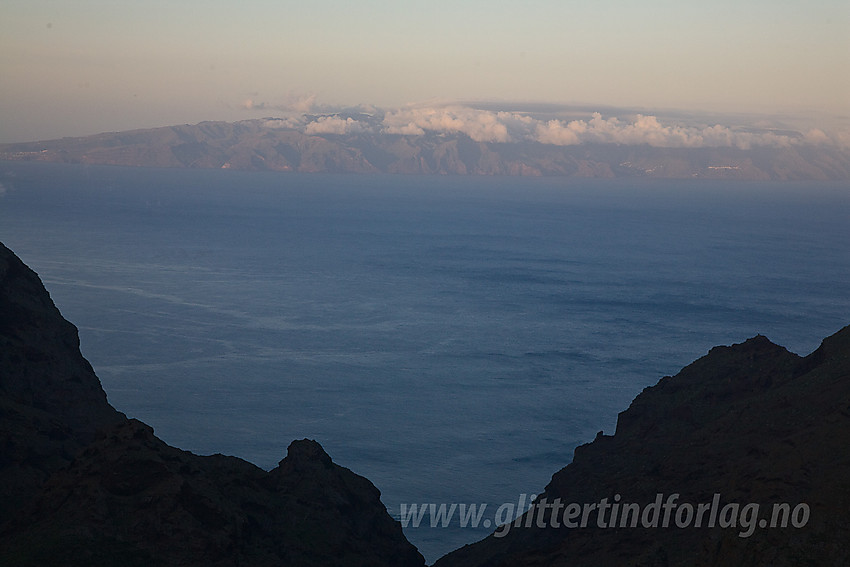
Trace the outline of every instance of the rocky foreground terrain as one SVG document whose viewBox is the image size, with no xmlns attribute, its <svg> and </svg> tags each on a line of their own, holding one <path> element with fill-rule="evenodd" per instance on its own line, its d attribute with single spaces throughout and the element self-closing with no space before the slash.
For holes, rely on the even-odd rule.
<svg viewBox="0 0 850 567">
<path fill-rule="evenodd" d="M 300 566 L 423 566 L 424 560 L 386 511 L 377 489 L 367 480 L 334 463 L 315 440 L 294 441 L 279 466 L 268 472 L 240 459 L 221 455 L 199 456 L 165 445 L 148 425 L 128 418 L 111 407 L 90 365 L 81 356 L 76 328 L 63 319 L 36 275 L 0 243 L 0 566 L 75 565 Z M 737 345 L 713 348 L 707 355 L 640 394 L 619 418 L 616 432 L 576 449 L 573 462 L 557 473 L 528 514 L 480 542 L 455 551 L 437 562 L 437 566 L 781 566 L 850 565 L 850 326 L 827 338 L 814 353 L 802 358 L 760 336 Z M 669 526 L 613 521 L 610 506 L 600 521 L 594 513 L 584 527 L 565 527 L 564 510 L 567 504 L 648 504 L 677 494 L 677 508 L 669 508 Z M 719 512 L 716 525 L 678 527 L 686 503 L 712 503 L 716 497 L 720 506 L 738 504 L 733 513 Z M 788 504 L 790 515 L 784 526 L 769 527 L 773 504 Z M 742 512 L 750 504 L 761 506 L 756 516 Z"/>
<path fill-rule="evenodd" d="M 298 129 L 275 126 L 276 120 L 250 120 L 234 123 L 214 122 L 122 132 L 38 142 L 0 145 L 0 160 L 16 160 L 157 167 L 222 168 L 300 172 L 547 176 L 582 177 L 712 178 L 746 180 L 850 180 L 850 152 L 833 145 L 789 144 L 785 146 L 659 147 L 647 144 L 593 143 L 558 145 L 530 141 L 510 142 L 479 141 L 461 132 L 424 131 L 421 135 L 364 132 L 311 134 Z"/>
<path fill-rule="evenodd" d="M 0 565 L 128 566 L 181 565 L 216 566 L 252 565 L 337 566 L 423 566 L 424 558 L 404 537 L 399 523 L 390 517 L 380 499 L 380 492 L 366 479 L 334 463 L 315 440 L 294 441 L 278 467 L 268 472 L 240 459 L 221 455 L 199 456 L 171 447 L 156 437 L 151 427 L 122 415 L 109 405 L 97 377 L 80 353 L 77 328 L 63 319 L 36 275 L 0 243 Z"/>
<path fill-rule="evenodd" d="M 519 566 L 771 566 L 850 566 L 850 326 L 825 340 L 815 352 L 802 358 L 760 336 L 730 347 L 717 347 L 678 373 L 643 391 L 619 417 L 615 435 L 598 434 L 593 442 L 576 448 L 573 462 L 554 475 L 534 508 L 502 537 L 491 537 L 453 552 L 436 563 L 436 567 Z M 595 510 L 584 528 L 580 527 L 581 516 L 570 521 L 579 527 L 564 527 L 563 508 L 556 518 L 561 527 L 552 528 L 552 503 L 600 503 L 607 498 L 606 505 L 636 503 L 643 507 L 636 528 L 618 512 L 612 525 L 613 508 L 607 508 L 600 522 Z M 660 493 L 664 504 L 675 493 L 667 528 L 663 527 L 663 507 L 653 528 L 653 514 L 643 515 Z M 694 526 L 698 503 L 711 504 L 719 494 L 715 527 L 709 527 L 710 511 L 704 514 L 701 527 Z M 790 514 L 783 528 L 780 515 L 772 528 L 772 505 L 785 503 L 798 512 L 796 528 Z M 750 503 L 759 505 L 757 515 L 743 510 Z M 730 504 L 739 506 L 724 517 L 722 509 Z M 693 515 L 689 522 L 686 504 L 691 504 Z"/>
</svg>

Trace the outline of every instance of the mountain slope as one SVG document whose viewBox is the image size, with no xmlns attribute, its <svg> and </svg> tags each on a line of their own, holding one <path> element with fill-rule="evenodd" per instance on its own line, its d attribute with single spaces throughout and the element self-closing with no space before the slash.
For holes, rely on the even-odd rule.
<svg viewBox="0 0 850 567">
<path fill-rule="evenodd" d="M 534 141 L 508 142 L 477 141 L 460 132 L 426 132 L 422 136 L 367 132 L 340 134 L 309 134 L 297 129 L 271 126 L 275 120 L 249 120 L 235 123 L 212 122 L 29 143 L 0 145 L 0 160 L 17 160 L 156 167 L 229 168 L 233 169 L 307 172 L 541 176 L 592 177 L 711 178 L 753 180 L 850 180 L 850 152 L 828 145 L 755 146 L 745 149 L 737 147 L 657 147 L 646 144 L 588 143 L 573 145 L 546 144 Z"/>
<path fill-rule="evenodd" d="M 96 376 L 80 353 L 76 329 L 62 318 L 37 276 L 0 243 L 0 459 L 0 565 L 202 565 L 207 566 L 256 565 L 423 566 L 425 560 L 403 536 L 400 525 L 386 511 L 377 489 L 366 479 L 334 463 L 315 441 L 294 441 L 278 467 L 268 473 L 241 459 L 219 455 L 202 457 L 166 445 L 144 423 L 127 419 L 110 406 Z"/>
<path fill-rule="evenodd" d="M 37 276 L 0 243 L 0 518 L 5 519 L 38 492 L 40 486 L 51 472 L 68 463 L 80 449 L 94 440 L 97 429 L 122 422 L 126 418 L 109 405 L 97 377 L 89 364 L 80 353 L 77 329 L 62 318 Z"/>
<path fill-rule="evenodd" d="M 822 342 L 822 347 L 803 359 L 759 336 L 732 347 L 717 347 L 673 377 L 668 377 L 641 393 L 620 416 L 614 436 L 599 434 L 593 442 L 576 448 L 573 462 L 555 474 L 531 511 L 502 537 L 491 537 L 443 557 L 436 566 L 586 566 L 597 565 L 646 566 L 748 566 L 847 565 L 850 561 L 850 410 L 850 326 Z M 613 510 L 604 505 L 638 503 L 643 513 L 660 495 L 664 504 L 674 494 L 667 527 L 653 527 L 652 512 L 632 527 L 632 516 L 612 518 Z M 590 514 L 586 527 L 564 527 L 563 508 L 555 515 L 561 527 L 552 527 L 552 502 L 594 504 L 605 509 L 600 521 L 597 509 Z M 738 509 L 728 508 L 725 528 L 719 518 L 712 529 L 706 514 L 701 527 L 695 527 L 697 505 L 713 503 L 718 494 L 717 512 L 734 503 Z M 774 504 L 789 504 L 787 527 L 770 527 Z M 757 516 L 744 509 L 750 503 L 758 504 Z M 687 503 L 694 514 L 689 522 Z"/>
</svg>

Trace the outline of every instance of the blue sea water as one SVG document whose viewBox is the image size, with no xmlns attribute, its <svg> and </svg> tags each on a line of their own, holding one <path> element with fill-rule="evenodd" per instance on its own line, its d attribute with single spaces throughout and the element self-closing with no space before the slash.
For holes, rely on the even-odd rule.
<svg viewBox="0 0 850 567">
<path fill-rule="evenodd" d="M 398 515 L 402 503 L 487 503 L 490 511 L 524 493 L 538 493 L 571 458 L 574 446 L 592 440 L 598 430 L 613 433 L 617 416 L 642 389 L 706 353 L 713 345 L 740 342 L 759 333 L 799 354 L 809 354 L 823 338 L 850 323 L 850 188 L 847 184 L 435 177 L 302 175 L 193 170 L 161 170 L 0 162 L 0 239 L 39 273 L 64 316 L 79 326 L 82 347 L 115 407 L 150 424 L 165 441 L 192 452 L 235 454 L 269 470 L 282 458 L 291 439 L 316 438 L 336 462 L 372 480 L 392 514 Z M 407 529 L 406 534 L 430 561 L 492 530 L 453 527 Z"/>
</svg>

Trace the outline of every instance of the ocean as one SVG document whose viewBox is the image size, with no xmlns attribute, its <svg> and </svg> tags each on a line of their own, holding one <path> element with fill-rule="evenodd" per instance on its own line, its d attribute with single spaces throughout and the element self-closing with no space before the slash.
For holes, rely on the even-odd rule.
<svg viewBox="0 0 850 567">
<path fill-rule="evenodd" d="M 396 517 L 411 504 L 488 504 L 487 519 L 502 504 L 541 491 L 555 472 L 570 462 L 573 449 L 602 431 L 613 434 L 617 416 L 639 392 L 721 344 L 733 344 L 760 333 L 797 354 L 807 355 L 827 336 L 850 323 L 850 188 L 847 184 L 454 177 L 312 175 L 204 170 L 175 170 L 0 162 L 0 239 L 40 275 L 63 315 L 79 327 L 82 347 L 115 408 L 150 424 L 167 443 L 201 454 L 221 453 L 239 456 L 268 470 L 278 464 L 292 439 L 315 438 L 337 463 L 367 477 L 381 490 L 383 502 Z M 427 516 L 422 526 L 404 531 L 430 562 L 449 551 L 488 535 L 492 527 L 429 527 Z"/>
</svg>

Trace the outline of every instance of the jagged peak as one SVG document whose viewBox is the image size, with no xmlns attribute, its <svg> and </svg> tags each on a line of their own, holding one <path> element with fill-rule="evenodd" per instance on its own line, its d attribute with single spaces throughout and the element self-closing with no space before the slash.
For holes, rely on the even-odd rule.
<svg viewBox="0 0 850 567">
<path fill-rule="evenodd" d="M 616 429 L 616 435 L 644 436 L 655 430 L 660 422 L 676 423 L 680 426 L 695 427 L 702 421 L 710 419 L 732 400 L 746 397 L 770 388 L 775 384 L 792 379 L 801 359 L 795 354 L 769 340 L 766 336 L 759 334 L 742 342 L 726 346 L 714 346 L 707 354 L 688 365 L 674 376 L 664 376 L 656 385 L 647 387 L 635 398 L 627 409 L 619 414 Z"/>
<path fill-rule="evenodd" d="M 320 468 L 329 468 L 333 465 L 331 457 L 325 452 L 323 448 L 317 441 L 305 438 L 301 440 L 294 440 L 289 446 L 287 452 L 287 456 L 279 462 L 280 469 L 299 471 Z"/>
<path fill-rule="evenodd" d="M 730 353 L 745 353 L 759 351 L 782 351 L 789 352 L 783 347 L 778 345 L 762 334 L 758 334 L 740 343 L 735 343 L 731 345 L 719 345 L 711 348 L 706 356 L 717 355 L 721 353 L 727 354 Z"/>
<path fill-rule="evenodd" d="M 850 350 L 850 324 L 832 335 L 824 339 L 816 350 L 806 357 L 806 360 L 821 361 L 836 357 L 845 357 Z"/>
</svg>

